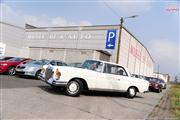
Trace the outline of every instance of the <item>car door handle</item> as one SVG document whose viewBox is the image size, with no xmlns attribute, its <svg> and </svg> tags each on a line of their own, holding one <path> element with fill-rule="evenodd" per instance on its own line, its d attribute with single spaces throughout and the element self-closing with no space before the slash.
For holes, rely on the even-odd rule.
<svg viewBox="0 0 180 120">
<path fill-rule="evenodd" d="M 119 81 L 121 80 L 119 79 L 115 79 Z"/>
</svg>

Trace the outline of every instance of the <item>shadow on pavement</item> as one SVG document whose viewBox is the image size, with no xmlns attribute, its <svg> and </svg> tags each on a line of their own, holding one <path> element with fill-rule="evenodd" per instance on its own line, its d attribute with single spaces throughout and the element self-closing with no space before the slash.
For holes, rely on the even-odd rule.
<svg viewBox="0 0 180 120">
<path fill-rule="evenodd" d="M 90 96 L 103 97 L 126 97 L 125 93 L 115 92 L 101 91 L 87 91 L 83 93 L 83 95 Z"/>
<path fill-rule="evenodd" d="M 59 88 L 52 88 L 52 87 L 48 85 L 49 86 L 45 86 L 41 85 L 43 86 L 36 86 L 42 90 L 51 94 L 58 95 L 65 95 L 65 91 L 63 89 Z"/>
<path fill-rule="evenodd" d="M 31 80 L 39 80 L 34 78 L 36 77 L 30 76 L 19 75 L 15 75 L 16 78 L 24 79 Z"/>
<path fill-rule="evenodd" d="M 114 97 L 118 98 L 117 97 L 119 98 L 124 97 L 122 98 L 127 98 L 125 93 L 118 92 L 114 92 L 102 91 L 104 92 L 100 91 L 84 91 L 81 95 L 96 97 Z M 65 88 L 53 88 L 50 86 L 49 85 L 45 86 L 41 85 L 43 86 L 38 86 L 38 88 L 40 88 L 42 90 L 52 94 L 59 95 L 65 95 L 67 96 L 65 92 Z M 134 98 L 143 98 L 145 97 L 137 96 Z"/>
</svg>

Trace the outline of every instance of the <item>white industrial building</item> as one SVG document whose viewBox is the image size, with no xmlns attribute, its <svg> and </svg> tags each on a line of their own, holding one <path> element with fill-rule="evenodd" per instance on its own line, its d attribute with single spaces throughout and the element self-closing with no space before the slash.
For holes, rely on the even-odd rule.
<svg viewBox="0 0 180 120">
<path fill-rule="evenodd" d="M 61 27 L 35 27 L 27 24 L 25 28 L 23 28 L 12 25 L 6 23 L 0 22 L 0 33 L 1 38 L 0 47 L 1 52 L 0 53 L 6 56 L 14 56 L 29 57 L 33 59 L 53 59 L 60 60 L 64 61 L 68 63 L 75 62 L 81 62 L 87 59 L 99 59 L 114 62 L 116 62 L 117 52 L 117 42 L 119 38 L 119 33 L 120 25 L 111 25 L 89 26 L 83 26 Z M 121 37 L 119 59 L 119 64 L 128 67 L 130 72 L 136 74 L 149 76 L 153 75 L 154 66 L 154 62 L 151 56 L 146 47 L 131 34 L 127 29 L 123 27 Z M 109 30 L 115 30 L 116 32 L 115 40 L 116 44 L 115 49 L 106 49 L 107 35 Z"/>
</svg>

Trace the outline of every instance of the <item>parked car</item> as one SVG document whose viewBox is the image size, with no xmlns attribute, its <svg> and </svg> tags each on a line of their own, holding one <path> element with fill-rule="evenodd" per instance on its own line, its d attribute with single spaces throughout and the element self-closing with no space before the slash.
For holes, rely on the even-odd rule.
<svg viewBox="0 0 180 120">
<path fill-rule="evenodd" d="M 69 63 L 68 66 L 81 68 L 82 64 L 83 63 Z"/>
<path fill-rule="evenodd" d="M 16 74 L 20 76 L 30 76 L 34 77 L 38 79 L 39 77 L 40 71 L 41 73 L 42 66 L 48 63 L 50 61 L 46 60 L 35 60 L 37 61 L 33 61 L 25 64 L 21 64 L 16 67 Z"/>
<path fill-rule="evenodd" d="M 157 78 L 151 77 L 147 77 L 145 78 L 148 82 L 149 80 L 150 85 L 149 83 L 149 89 L 150 91 L 154 91 L 159 93 L 162 92 L 162 87 L 163 87 L 160 83 L 160 82 Z"/>
<path fill-rule="evenodd" d="M 8 60 L 13 58 L 14 57 L 5 56 L 1 56 L 0 59 L 0 61 L 3 61 Z"/>
<path fill-rule="evenodd" d="M 47 68 L 53 66 L 67 66 L 67 64 L 65 62 L 56 60 L 52 60 L 50 61 L 45 65 L 42 67 L 40 75 L 39 74 L 40 79 L 41 79 L 45 78 L 43 76 L 43 74 L 46 69 Z"/>
<path fill-rule="evenodd" d="M 17 57 L 4 61 L 0 61 L 0 73 L 3 73 L 8 72 L 9 75 L 14 75 L 16 71 L 15 72 L 15 67 L 19 64 L 23 62 L 27 62 L 26 61 L 31 59 L 27 58 L 18 58 Z"/>
<path fill-rule="evenodd" d="M 47 68 L 49 66 L 67 66 L 67 64 L 65 62 L 57 60 L 53 60 L 49 61 L 45 66 L 44 64 L 43 68 Z"/>
<path fill-rule="evenodd" d="M 160 84 L 161 84 L 162 88 L 162 89 L 166 89 L 167 84 L 166 84 L 164 80 L 160 79 L 158 79 Z"/>
<path fill-rule="evenodd" d="M 83 90 L 87 90 L 114 91 L 118 91 L 125 92 L 128 97 L 131 98 L 135 97 L 137 92 L 148 92 L 149 82 L 145 80 L 131 77 L 129 71 L 128 73 L 128 69 L 119 65 L 114 63 L 97 60 L 87 60 L 82 64 L 82 68 L 69 67 L 63 66 L 50 66 L 44 69 L 41 80 L 52 86 L 58 86 L 65 87 L 67 95 L 72 96 L 79 96 Z"/>
</svg>

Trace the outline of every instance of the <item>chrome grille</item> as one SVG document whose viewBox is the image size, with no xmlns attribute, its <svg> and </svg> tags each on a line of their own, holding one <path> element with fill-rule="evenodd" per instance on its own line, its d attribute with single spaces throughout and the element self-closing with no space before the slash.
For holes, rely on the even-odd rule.
<svg viewBox="0 0 180 120">
<path fill-rule="evenodd" d="M 47 68 L 45 72 L 45 79 L 46 81 L 50 79 L 52 77 L 53 71 L 52 69 L 48 68 Z"/>
</svg>

